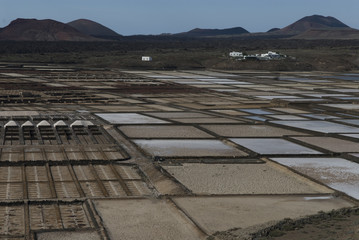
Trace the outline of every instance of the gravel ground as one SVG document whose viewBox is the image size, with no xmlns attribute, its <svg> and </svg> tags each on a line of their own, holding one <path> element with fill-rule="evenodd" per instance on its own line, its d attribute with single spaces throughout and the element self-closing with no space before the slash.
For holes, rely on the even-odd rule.
<svg viewBox="0 0 359 240">
<path fill-rule="evenodd" d="M 239 228 L 243 229 L 257 225 L 280 220 L 287 218 L 298 218 L 308 215 L 315 214 L 319 211 L 328 211 L 345 207 L 351 207 L 352 204 L 343 200 L 338 198 L 320 199 L 314 199 L 308 200 L 302 196 L 237 196 L 235 197 L 184 197 L 174 198 L 175 203 L 192 217 L 208 234 L 212 234 L 218 231 L 225 231 L 234 228 Z"/>
</svg>

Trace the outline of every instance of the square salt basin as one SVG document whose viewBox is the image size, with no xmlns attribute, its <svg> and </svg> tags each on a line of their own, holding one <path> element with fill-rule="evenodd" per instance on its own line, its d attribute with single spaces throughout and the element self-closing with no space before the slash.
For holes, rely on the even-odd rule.
<svg viewBox="0 0 359 240">
<path fill-rule="evenodd" d="M 204 118 L 208 117 L 209 118 L 213 117 L 212 115 L 202 114 L 204 113 L 190 112 L 158 112 L 154 113 L 149 113 L 147 114 L 155 117 L 166 118 Z"/>
<path fill-rule="evenodd" d="M 180 182 L 194 193 L 199 194 L 275 194 L 326 193 L 332 193 L 333 191 L 321 185 L 299 176 L 276 164 L 270 162 L 265 164 L 209 164 L 187 163 L 180 166 L 161 166 Z"/>
<path fill-rule="evenodd" d="M 359 158 L 359 153 L 352 153 L 350 154 L 348 155 L 355 158 Z M 358 162 L 358 160 L 355 161 Z"/>
<path fill-rule="evenodd" d="M 348 124 L 357 125 L 359 126 L 359 119 L 337 119 L 339 120 L 335 120 L 337 121 Z"/>
<path fill-rule="evenodd" d="M 230 140 L 237 144 L 249 149 L 257 153 L 265 155 L 277 155 L 282 154 L 286 155 L 301 154 L 322 154 L 322 153 L 306 147 L 288 141 L 283 139 L 277 138 L 231 138 Z"/>
<path fill-rule="evenodd" d="M 272 160 L 289 167 L 301 173 L 317 180 L 323 183 L 332 188 L 345 193 L 354 198 L 359 199 L 359 164 L 340 158 L 271 158 Z"/>
<path fill-rule="evenodd" d="M 170 157 L 234 157 L 247 156 L 248 154 L 233 147 L 227 145 L 218 140 L 133 140 L 137 145 L 148 153 L 153 156 Z"/>
<path fill-rule="evenodd" d="M 265 110 L 259 109 L 238 109 L 241 111 L 252 114 L 261 115 L 273 114 L 274 113 Z"/>
<path fill-rule="evenodd" d="M 156 126 L 150 125 L 144 126 L 122 126 L 118 128 L 126 135 L 131 138 L 214 138 L 214 137 L 203 131 L 196 128 L 192 126 L 180 126 L 176 125 L 168 126 L 154 125 Z"/>
<path fill-rule="evenodd" d="M 341 136 L 349 137 L 350 138 L 359 139 L 359 134 L 341 134 Z"/>
<path fill-rule="evenodd" d="M 343 89 L 325 89 L 327 90 L 336 92 L 347 93 L 359 93 L 359 89 L 341 88 Z"/>
<path fill-rule="evenodd" d="M 320 120 L 333 119 L 340 118 L 335 116 L 324 114 L 299 114 L 302 116 L 311 118 Z"/>
<path fill-rule="evenodd" d="M 285 126 L 302 129 L 316 132 L 327 133 L 359 133 L 359 128 L 355 127 L 348 126 L 341 124 L 325 121 L 318 120 L 308 121 L 292 120 L 294 121 L 286 120 L 280 120 L 276 121 L 269 121 L 272 123 Z"/>
<path fill-rule="evenodd" d="M 182 123 L 200 123 L 198 124 L 207 123 L 241 123 L 242 121 L 227 118 L 215 117 L 212 117 L 208 118 L 171 118 L 171 120 L 176 121 Z"/>
<path fill-rule="evenodd" d="M 244 116 L 244 118 L 256 121 L 264 122 L 268 120 L 267 118 L 256 116 Z"/>
<path fill-rule="evenodd" d="M 278 96 L 256 96 L 257 98 L 268 99 L 266 100 L 281 99 L 286 99 L 301 98 L 297 96 L 284 95 L 280 95 Z"/>
<path fill-rule="evenodd" d="M 98 113 L 97 116 L 107 121 L 112 124 L 162 124 L 169 123 L 169 122 L 152 117 L 147 116 L 137 113 Z"/>
<path fill-rule="evenodd" d="M 340 153 L 343 152 L 355 152 L 359 150 L 359 143 L 357 142 L 353 142 L 332 137 L 292 137 L 292 138 L 308 144 L 309 144 L 328 150 L 332 152 Z"/>
<path fill-rule="evenodd" d="M 153 199 L 123 199 L 121 200 L 98 200 L 94 201 L 97 210 L 109 235 L 110 239 L 140 239 L 153 240 L 160 239 L 183 240 L 193 240 L 204 239 L 207 237 L 196 228 L 192 221 L 187 217 L 170 201 Z"/>
<path fill-rule="evenodd" d="M 241 125 L 235 124 L 230 125 L 201 125 L 201 127 L 205 128 L 221 136 L 234 137 L 281 137 L 285 135 L 305 135 L 305 134 L 295 131 L 277 127 L 266 125 L 247 125 L 245 124 Z"/>
<path fill-rule="evenodd" d="M 327 100 L 315 98 L 299 98 L 297 99 L 282 99 L 285 100 L 287 102 L 297 102 L 301 103 L 316 102 L 323 102 Z"/>
<path fill-rule="evenodd" d="M 359 104 L 354 104 L 345 103 L 341 104 L 321 104 L 319 105 L 329 107 L 342 109 L 349 110 L 359 110 Z"/>
<path fill-rule="evenodd" d="M 302 117 L 294 115 L 270 115 L 270 117 L 275 119 L 282 120 L 307 120 L 307 118 Z"/>
<path fill-rule="evenodd" d="M 307 113 L 309 112 L 297 109 L 291 108 L 269 108 L 269 109 L 281 112 L 292 114 L 302 114 Z"/>
</svg>

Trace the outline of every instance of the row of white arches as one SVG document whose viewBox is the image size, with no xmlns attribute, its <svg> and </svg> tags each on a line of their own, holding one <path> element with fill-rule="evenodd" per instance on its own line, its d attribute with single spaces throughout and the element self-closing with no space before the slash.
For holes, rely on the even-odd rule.
<svg viewBox="0 0 359 240">
<path fill-rule="evenodd" d="M 22 127 L 20 128 L 27 127 L 35 127 L 35 126 L 31 121 L 27 121 L 20 126 L 16 121 L 12 120 L 9 120 L 4 126 L 4 128 L 13 127 Z M 75 120 L 70 126 L 71 127 L 86 127 L 95 125 L 90 121 L 86 120 Z M 51 125 L 48 121 L 44 120 L 43 120 L 37 124 L 36 123 L 36 127 L 51 127 Z M 54 122 L 54 127 L 68 127 L 69 125 L 64 122 L 63 120 L 60 120 L 55 123 Z"/>
</svg>

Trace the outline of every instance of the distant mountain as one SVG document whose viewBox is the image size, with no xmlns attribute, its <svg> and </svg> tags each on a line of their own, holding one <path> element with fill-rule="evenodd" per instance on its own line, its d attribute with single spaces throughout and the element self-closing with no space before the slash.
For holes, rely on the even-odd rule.
<svg viewBox="0 0 359 240">
<path fill-rule="evenodd" d="M 20 19 L 20 18 L 13 21 L 6 27 L 0 30 L 0 40 L 27 41 L 100 41 L 100 39 L 95 38 L 82 33 L 72 27 L 60 22 L 48 19 L 47 20 L 27 19 Z"/>
<path fill-rule="evenodd" d="M 176 36 L 193 37 L 206 37 L 225 36 L 238 35 L 242 34 L 249 33 L 247 30 L 241 27 L 234 27 L 236 28 L 220 29 L 204 29 L 196 28 L 187 32 L 176 34 L 175 33 Z"/>
<path fill-rule="evenodd" d="M 280 30 L 280 28 L 273 28 L 269 30 L 268 29 L 267 33 L 274 32 Z"/>
<path fill-rule="evenodd" d="M 311 15 L 313 16 L 308 16 L 301 19 L 279 30 L 280 34 L 294 35 L 303 33 L 311 29 L 316 29 L 345 28 L 349 28 L 349 26 L 348 26 L 337 19 L 333 17 L 326 17 L 319 15 Z"/>
<path fill-rule="evenodd" d="M 292 38 L 299 39 L 359 39 L 358 30 L 351 28 L 334 17 L 326 17 L 318 15 L 311 15 L 303 18 L 281 29 L 277 28 L 273 28 L 266 32 L 249 33 L 246 29 L 239 27 L 223 29 L 204 29 L 196 28 L 187 32 L 173 34 L 151 35 L 147 35 L 139 36 L 143 39 L 156 38 L 162 38 L 171 39 L 180 37 L 199 38 L 229 38 L 234 37 L 244 39 L 288 39 Z M 7 26 L 0 29 L 0 40 L 27 41 L 94 41 L 117 40 L 130 37 L 125 37 L 106 27 L 96 22 L 85 19 L 79 19 L 66 24 L 49 19 L 45 20 L 29 19 L 16 19 Z"/>
<path fill-rule="evenodd" d="M 120 35 L 114 31 L 96 22 L 86 19 L 80 19 L 73 21 L 66 24 L 76 29 L 80 32 L 84 34 L 89 35 L 94 37 L 105 38 L 114 38 L 122 36 Z"/>
</svg>

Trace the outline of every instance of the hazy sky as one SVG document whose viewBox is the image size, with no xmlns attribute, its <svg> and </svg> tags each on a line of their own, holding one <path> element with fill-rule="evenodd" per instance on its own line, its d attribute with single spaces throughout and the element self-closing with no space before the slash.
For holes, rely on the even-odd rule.
<svg viewBox="0 0 359 240">
<path fill-rule="evenodd" d="M 22 0 L 0 0 L 0 27 L 4 27 L 17 18 L 53 19 L 64 23 L 81 18 L 91 19 L 104 25 L 123 35 L 146 34 L 174 33 L 187 31 L 197 27 L 202 28 L 227 28 L 240 26 L 251 32 L 266 31 L 274 27 L 283 27 L 305 16 L 316 14 L 335 17 L 351 27 L 359 29 L 359 19 L 358 15 L 359 5 L 359 0 L 240 0 L 122 0 Z"/>
</svg>

